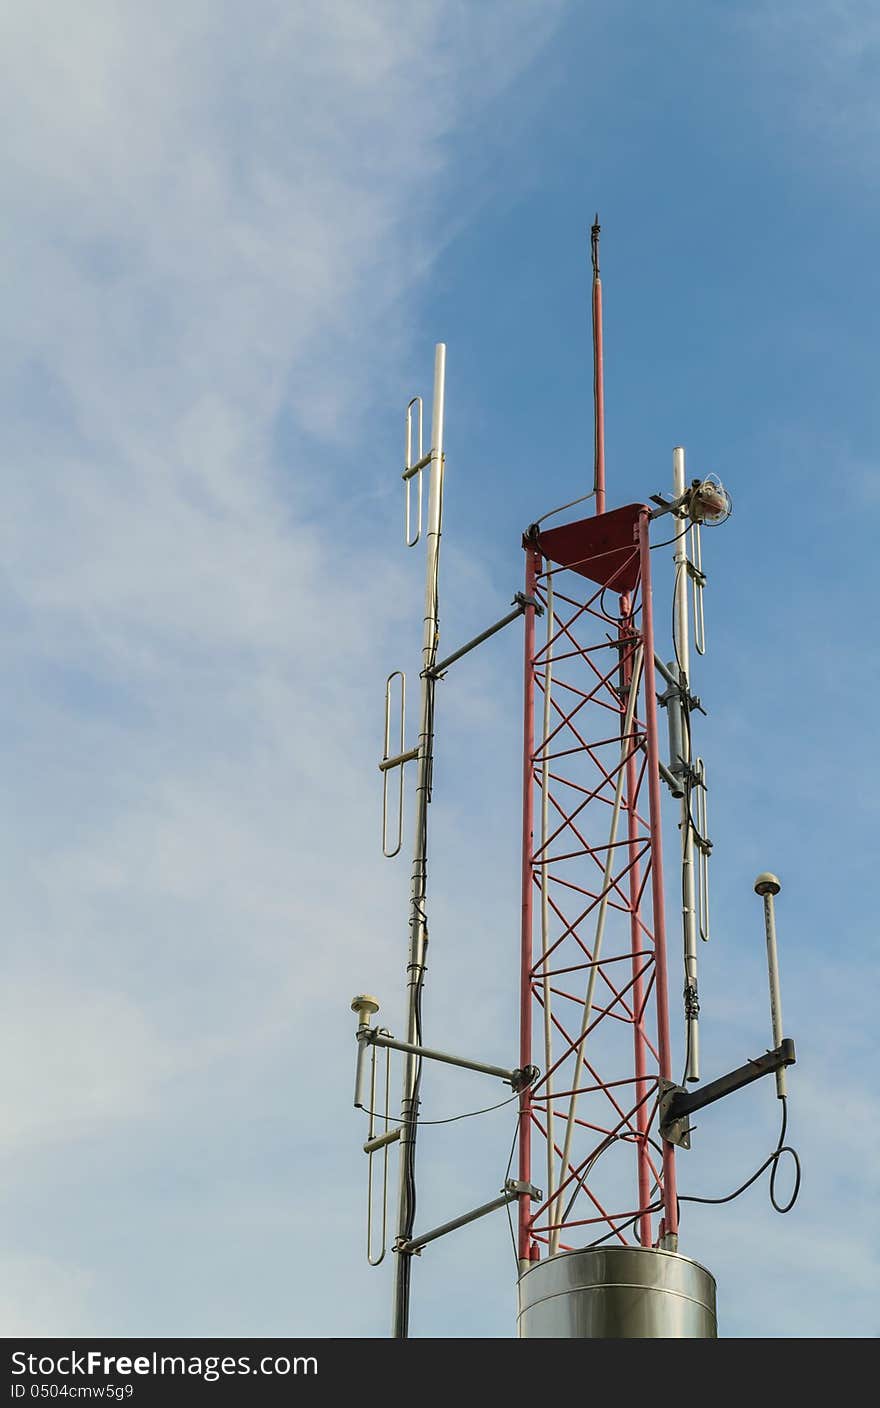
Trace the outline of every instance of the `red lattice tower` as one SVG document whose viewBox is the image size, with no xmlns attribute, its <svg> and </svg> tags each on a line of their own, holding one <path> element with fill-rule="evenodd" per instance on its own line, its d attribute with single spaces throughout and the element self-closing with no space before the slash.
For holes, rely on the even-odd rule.
<svg viewBox="0 0 880 1408">
<path fill-rule="evenodd" d="M 649 537 L 651 511 L 638 503 L 545 531 L 534 527 L 526 537 L 526 591 L 544 610 L 526 613 L 522 886 L 521 1065 L 539 1064 L 542 1074 L 520 1099 L 519 1178 L 545 1186 L 541 1202 L 519 1199 L 519 1255 L 521 1267 L 555 1251 L 588 1246 L 598 1241 L 675 1249 L 677 1236 L 674 1148 L 657 1133 L 660 1082 L 671 1080 L 660 807 L 660 780 Z"/>
</svg>

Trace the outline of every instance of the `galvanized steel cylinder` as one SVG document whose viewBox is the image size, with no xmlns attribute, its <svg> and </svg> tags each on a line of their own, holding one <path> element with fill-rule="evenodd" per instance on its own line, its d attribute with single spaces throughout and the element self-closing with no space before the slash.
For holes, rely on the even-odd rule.
<svg viewBox="0 0 880 1408">
<path fill-rule="evenodd" d="M 533 1264 L 519 1279 L 518 1335 L 522 1338 L 717 1338 L 715 1278 L 697 1262 L 673 1252 L 619 1246 L 562 1253 Z"/>
</svg>

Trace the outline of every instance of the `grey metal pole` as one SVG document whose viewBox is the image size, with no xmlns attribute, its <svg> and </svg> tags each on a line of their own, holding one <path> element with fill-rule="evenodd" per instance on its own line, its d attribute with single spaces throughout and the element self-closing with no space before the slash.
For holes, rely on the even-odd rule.
<svg viewBox="0 0 880 1408">
<path fill-rule="evenodd" d="M 425 1233 L 413 1238 L 407 1245 L 405 1254 L 414 1254 L 433 1241 L 474 1221 L 516 1200 L 520 1195 L 521 1190 L 518 1186 L 516 1190 L 507 1189 L 496 1198 Z"/>
<path fill-rule="evenodd" d="M 433 671 L 436 677 L 441 677 L 450 666 L 520 617 L 526 608 L 523 604 L 518 604 L 516 608 L 504 617 L 472 639 L 445 659 L 434 666 Z"/>
<path fill-rule="evenodd" d="M 699 1011 L 697 961 L 697 927 L 693 829 L 691 825 L 689 788 L 686 783 L 681 803 L 682 860 L 682 910 L 685 980 L 685 1008 L 687 1061 L 685 1075 L 686 1082 L 695 1082 L 700 1080 Z M 684 689 L 690 694 L 688 586 L 686 532 L 676 540 L 674 556 L 675 570 L 675 605 L 676 661 L 683 677 Z M 685 492 L 685 452 L 681 446 L 673 449 L 673 498 L 679 499 Z M 682 730 L 681 753 L 686 775 L 693 764 L 689 728 L 685 726 Z"/>
<path fill-rule="evenodd" d="M 422 658 L 419 748 L 415 811 L 415 831 L 411 879 L 406 1030 L 406 1041 L 411 1045 L 420 1045 L 420 998 L 424 979 L 427 938 L 426 896 L 427 884 L 427 815 L 433 758 L 434 667 L 438 640 L 438 581 L 442 510 L 444 406 L 446 344 L 437 343 L 435 353 L 426 550 L 426 576 Z M 399 1167 L 397 1241 L 405 1243 L 411 1236 L 414 1217 L 414 1187 L 420 1057 L 410 1052 L 404 1062 Z M 407 1338 L 409 1322 L 409 1296 L 412 1256 L 397 1252 L 394 1272 L 392 1337 Z"/>
<path fill-rule="evenodd" d="M 754 887 L 757 894 L 763 898 L 768 967 L 772 1029 L 774 1048 L 779 1048 L 783 1040 L 782 1010 L 775 919 L 774 897 L 782 889 L 779 879 L 770 872 L 764 872 L 757 877 Z M 787 1096 L 787 1085 L 785 1068 L 781 1067 L 775 1073 L 777 1095 L 781 1100 Z"/>
<path fill-rule="evenodd" d="M 516 1084 L 521 1072 L 515 1069 L 505 1068 L 461 1057 L 435 1049 L 403 1042 L 379 1033 L 371 1036 L 370 1041 L 373 1046 L 393 1049 L 427 1059 L 431 1059 L 476 1072 L 494 1076 L 512 1085 Z"/>
</svg>

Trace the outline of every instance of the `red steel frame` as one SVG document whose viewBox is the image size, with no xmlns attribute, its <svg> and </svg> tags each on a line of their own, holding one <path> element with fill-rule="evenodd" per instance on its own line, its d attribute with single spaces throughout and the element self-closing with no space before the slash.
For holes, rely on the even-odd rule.
<svg viewBox="0 0 880 1408">
<path fill-rule="evenodd" d="M 518 1253 L 522 1267 L 550 1251 L 555 1231 L 560 1251 L 608 1240 L 624 1244 L 676 1246 L 677 1220 L 674 1150 L 657 1132 L 660 1081 L 671 1079 L 661 834 L 660 789 L 648 508 L 634 505 L 526 537 L 526 595 L 546 605 L 552 588 L 553 617 L 550 639 L 537 644 L 535 610 L 526 611 L 525 629 L 520 1064 L 542 1066 L 540 1078 L 520 1095 L 519 1178 L 541 1184 L 546 1178 L 550 1138 L 555 1188 L 538 1202 L 520 1196 Z M 545 766 L 550 821 L 545 845 L 534 831 Z M 547 738 L 535 736 L 537 699 L 543 712 L 548 673 L 551 723 Z M 571 1113 L 573 1132 L 565 1171 L 560 1129 Z M 544 948 L 539 916 L 543 880 L 550 923 Z M 546 1065 L 544 1002 L 548 995 L 552 1042 L 550 1064 Z M 626 733 L 627 699 L 635 672 L 637 692 L 630 731 Z M 617 836 L 612 844 L 610 828 L 616 790 L 620 793 Z M 593 1006 L 585 1018 L 587 982 L 595 967 Z M 606 930 L 601 954 L 595 955 L 597 924 Z M 620 1042 L 628 1026 L 632 1041 Z"/>
</svg>

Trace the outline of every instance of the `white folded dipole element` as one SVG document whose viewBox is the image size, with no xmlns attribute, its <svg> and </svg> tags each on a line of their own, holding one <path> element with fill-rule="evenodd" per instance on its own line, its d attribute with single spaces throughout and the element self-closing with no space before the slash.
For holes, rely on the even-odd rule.
<svg viewBox="0 0 880 1408">
<path fill-rule="evenodd" d="M 626 769 L 626 758 L 633 745 L 632 734 L 642 663 L 642 646 L 636 650 L 622 734 L 620 764 L 618 769 L 599 909 L 597 917 L 595 938 L 591 956 L 591 964 L 576 1055 L 576 1061 L 560 1166 L 560 1184 L 564 1181 L 569 1163 L 578 1097 L 577 1089 L 584 1063 L 585 1035 L 590 1024 L 595 986 L 604 935 L 608 898 L 612 885 L 611 881 Z M 561 1232 L 558 1227 L 550 1232 L 549 1255 L 556 1255 Z M 562 1200 L 558 1197 L 549 1212 L 549 1223 L 557 1221 Z"/>
<path fill-rule="evenodd" d="M 424 464 L 423 439 L 423 402 L 421 396 L 416 396 L 409 402 L 406 412 L 405 458 L 404 478 L 405 482 L 405 541 L 408 548 L 414 547 L 420 540 L 422 533 L 423 500 L 422 471 Z M 414 534 L 411 525 L 411 482 L 414 475 L 417 479 L 416 489 L 417 495 L 417 521 Z M 417 408 L 416 431 L 416 448 L 413 452 L 413 407 Z"/>
<path fill-rule="evenodd" d="M 698 884 L 699 930 L 702 941 L 708 942 L 710 936 L 709 919 L 709 862 L 707 784 L 705 764 L 699 756 L 694 762 L 696 781 L 696 824 L 699 835 Z"/>
<path fill-rule="evenodd" d="M 373 1166 L 374 1150 L 368 1153 L 367 1226 L 367 1259 L 370 1266 L 378 1266 L 385 1258 L 387 1246 L 389 1155 L 389 1146 L 385 1145 L 381 1152 L 383 1159 L 381 1212 L 381 1234 L 378 1254 L 374 1253 L 373 1240 Z M 372 1065 L 371 1069 L 368 1144 L 376 1136 L 375 1121 L 378 1113 L 376 1109 L 376 1066 L 377 1062 L 376 1047 L 371 1046 Z M 390 1133 L 389 1113 L 390 1103 L 390 1050 L 386 1048 L 384 1134 Z"/>
<path fill-rule="evenodd" d="M 692 524 L 690 532 L 691 548 L 691 566 L 693 570 L 688 572 L 691 577 L 694 614 L 694 643 L 697 653 L 703 656 L 706 652 L 704 604 L 704 579 L 702 569 L 701 534 L 701 525 L 698 520 Z"/>
<path fill-rule="evenodd" d="M 402 761 L 398 766 L 399 773 L 398 786 L 396 838 L 392 827 L 392 848 L 389 848 L 388 823 L 388 794 L 390 767 L 383 769 L 382 822 L 382 833 L 383 855 L 387 858 L 392 858 L 398 854 L 402 846 L 404 801 L 404 767 Z M 387 762 L 391 757 L 391 698 L 393 681 L 397 677 L 400 681 L 399 757 L 405 751 L 405 675 L 400 671 L 394 671 L 386 677 L 383 757 L 381 762 Z"/>
</svg>

